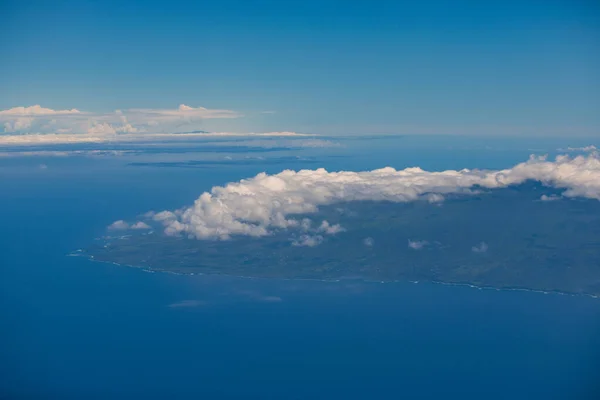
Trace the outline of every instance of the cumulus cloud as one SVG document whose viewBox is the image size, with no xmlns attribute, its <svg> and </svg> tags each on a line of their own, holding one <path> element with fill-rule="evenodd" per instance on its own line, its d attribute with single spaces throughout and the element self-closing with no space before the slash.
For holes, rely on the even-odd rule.
<svg viewBox="0 0 600 400">
<path fill-rule="evenodd" d="M 488 248 L 488 245 L 484 242 L 482 242 L 476 246 L 473 246 L 471 250 L 475 253 L 483 253 L 487 252 Z"/>
<path fill-rule="evenodd" d="M 304 234 L 306 235 L 302 235 L 298 238 L 292 241 L 292 245 L 296 246 L 300 246 L 313 247 L 318 245 L 322 243 L 324 239 L 323 236 L 319 235 L 308 235 Z"/>
<path fill-rule="evenodd" d="M 76 109 L 66 110 L 55 110 L 47 108 L 44 108 L 39 105 L 33 105 L 35 106 L 23 107 L 15 107 L 10 109 L 4 110 L 0 110 L 0 117 L 11 116 L 21 117 L 24 116 L 48 116 L 75 114 L 81 114 L 81 111 Z"/>
<path fill-rule="evenodd" d="M 158 213 L 150 212 L 144 215 L 151 218 L 155 221 L 173 221 L 177 219 L 177 215 L 174 213 L 170 211 L 162 211 Z"/>
<path fill-rule="evenodd" d="M 137 222 L 131 226 L 131 229 L 138 230 L 147 230 L 152 228 L 147 224 L 141 221 L 139 221 Z"/>
<path fill-rule="evenodd" d="M 321 232 L 323 232 L 330 235 L 336 234 L 343 231 L 344 229 L 339 224 L 335 224 L 331 225 L 328 221 L 324 220 L 321 224 L 317 230 Z"/>
<path fill-rule="evenodd" d="M 5 110 L 0 110 L 0 122 L 6 133 L 66 133 L 96 135 L 113 135 L 121 133 L 136 133 L 148 131 L 161 132 L 207 119 L 226 119 L 243 117 L 243 115 L 236 111 L 221 109 L 209 109 L 202 107 L 194 107 L 183 104 L 174 109 L 135 109 L 119 110 L 109 113 L 103 113 L 83 112 L 77 109 L 56 110 L 35 105 L 27 107 L 16 107 Z"/>
<path fill-rule="evenodd" d="M 408 247 L 415 250 L 420 250 L 424 248 L 428 243 L 427 241 L 413 241 L 409 239 L 408 242 Z"/>
<path fill-rule="evenodd" d="M 555 195 L 549 195 L 551 196 L 546 195 L 542 195 L 540 198 L 540 200 L 545 202 L 549 201 L 553 201 L 560 200 L 560 197 Z"/>
<path fill-rule="evenodd" d="M 473 188 L 501 188 L 531 180 L 565 190 L 562 195 L 568 197 L 582 197 L 600 200 L 600 157 L 595 153 L 576 157 L 559 156 L 552 162 L 543 157 L 531 157 L 528 161 L 504 170 L 451 170 L 439 172 L 430 172 L 417 168 L 409 168 L 399 171 L 389 167 L 372 171 L 356 172 L 345 171 L 329 172 L 324 169 L 295 171 L 287 170 L 275 175 L 259 174 L 253 178 L 241 180 L 222 187 L 218 186 L 200 196 L 191 207 L 149 215 L 155 221 L 163 222 L 165 234 L 172 235 L 184 234 L 200 239 L 228 239 L 233 235 L 244 235 L 258 237 L 268 235 L 279 229 L 306 229 L 306 222 L 293 217 L 297 215 L 315 213 L 320 206 L 353 201 L 374 201 L 407 202 L 421 200 L 428 201 L 431 195 L 468 194 L 476 192 Z M 298 245 L 307 245 L 319 240 L 310 235 L 297 241 Z M 322 231 L 337 230 L 328 224 L 319 226 Z"/>
<path fill-rule="evenodd" d="M 130 225 L 126 222 L 123 220 L 118 220 L 109 225 L 108 228 L 110 230 L 125 230 L 130 228 Z"/>
<path fill-rule="evenodd" d="M 370 237 L 366 237 L 368 238 L 363 239 L 363 244 L 368 247 L 372 247 L 374 244 L 374 239 Z"/>
<path fill-rule="evenodd" d="M 88 127 L 87 133 L 91 135 L 112 135 L 116 134 L 116 129 L 110 124 L 105 122 L 101 122 L 99 123 L 95 121 L 92 121 L 89 128 Z"/>
<path fill-rule="evenodd" d="M 444 196 L 440 195 L 442 194 L 434 193 L 429 193 L 426 198 L 428 202 L 433 203 L 440 203 L 444 201 Z"/>
</svg>

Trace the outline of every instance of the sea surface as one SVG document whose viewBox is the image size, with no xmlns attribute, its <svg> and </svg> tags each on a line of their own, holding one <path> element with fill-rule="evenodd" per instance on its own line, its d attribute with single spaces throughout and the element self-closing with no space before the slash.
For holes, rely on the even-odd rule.
<svg viewBox="0 0 600 400">
<path fill-rule="evenodd" d="M 207 276 L 182 276 L 93 262 L 81 257 L 66 257 L 71 251 L 85 247 L 104 234 L 106 226 L 117 219 L 129 219 L 149 210 L 173 209 L 192 203 L 203 190 L 264 171 L 275 172 L 288 168 L 370 169 L 389 165 L 399 168 L 418 165 L 430 169 L 473 167 L 503 168 L 525 159 L 532 149 L 514 146 L 501 151 L 496 148 L 427 148 L 348 141 L 340 150 L 311 149 L 300 155 L 316 159 L 316 166 L 302 160 L 260 164 L 234 163 L 226 166 L 195 168 L 126 165 L 131 161 L 120 158 L 25 157 L 0 160 L 0 399 L 400 399 L 600 399 L 600 299 L 528 292 L 486 290 L 426 283 L 367 283 L 351 279 L 334 282 L 268 280 Z M 268 153 L 265 159 L 295 155 Z"/>
</svg>

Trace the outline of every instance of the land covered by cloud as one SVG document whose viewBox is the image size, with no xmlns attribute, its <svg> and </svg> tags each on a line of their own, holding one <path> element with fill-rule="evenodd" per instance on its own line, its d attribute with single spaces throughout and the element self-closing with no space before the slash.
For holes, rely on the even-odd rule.
<svg viewBox="0 0 600 400">
<path fill-rule="evenodd" d="M 299 230 L 303 234 L 293 243 L 297 246 L 314 246 L 319 244 L 327 234 L 333 235 L 342 231 L 344 227 L 324 221 L 314 226 L 304 218 L 297 216 L 315 213 L 320 206 L 346 202 L 359 201 L 409 202 L 422 200 L 437 203 L 444 201 L 445 196 L 452 194 L 469 195 L 483 189 L 502 188 L 523 183 L 530 180 L 564 190 L 562 197 L 581 197 L 600 200 L 600 158 L 597 153 L 574 157 L 560 156 L 553 160 L 542 157 L 532 157 L 527 161 L 505 170 L 450 170 L 438 172 L 429 172 L 417 167 L 398 170 L 389 167 L 371 171 L 357 172 L 346 171 L 329 172 L 324 169 L 295 171 L 287 170 L 275 175 L 259 174 L 253 178 L 216 187 L 200 196 L 191 207 L 173 211 L 151 212 L 145 215 L 146 224 L 161 224 L 166 235 L 184 235 L 200 239 L 227 239 L 234 235 L 242 235 L 258 237 L 272 234 L 275 230 L 290 229 Z"/>
</svg>

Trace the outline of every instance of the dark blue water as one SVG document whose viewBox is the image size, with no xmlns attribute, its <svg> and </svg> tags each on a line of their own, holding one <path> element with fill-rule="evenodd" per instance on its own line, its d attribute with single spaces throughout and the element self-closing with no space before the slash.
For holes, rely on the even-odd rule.
<svg viewBox="0 0 600 400">
<path fill-rule="evenodd" d="M 262 280 L 157 274 L 65 256 L 68 252 L 88 245 L 110 222 L 150 210 L 174 208 L 191 203 L 204 189 L 259 172 L 260 167 L 234 167 L 217 170 L 202 170 L 124 167 L 120 160 L 22 160 L 17 168 L 0 168 L 0 399 L 125 399 L 136 398 L 213 399 L 349 399 L 444 398 L 452 396 L 464 399 L 596 399 L 600 372 L 600 299 L 476 289 L 428 284 L 370 284 L 353 281 L 335 283 Z M 402 158 L 391 150 L 377 158 L 328 159 L 329 166 L 364 169 L 393 163 L 417 165 L 417 156 L 408 151 Z M 479 151 L 458 162 L 442 151 L 418 164 L 448 168 L 474 160 L 485 161 Z M 521 153 L 486 161 L 507 166 Z M 36 167 L 42 161 L 49 166 L 43 171 Z"/>
</svg>

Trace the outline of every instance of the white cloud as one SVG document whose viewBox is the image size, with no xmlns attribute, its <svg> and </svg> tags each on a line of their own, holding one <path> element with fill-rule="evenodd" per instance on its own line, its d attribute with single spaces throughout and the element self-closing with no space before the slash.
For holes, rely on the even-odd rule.
<svg viewBox="0 0 600 400">
<path fill-rule="evenodd" d="M 148 131 L 162 132 L 193 123 L 206 119 L 226 119 L 243 117 L 243 115 L 235 111 L 222 109 L 209 109 L 202 107 L 192 107 L 182 104 L 176 109 L 137 109 L 117 110 L 111 113 L 102 113 L 82 112 L 77 109 L 63 110 L 55 110 L 37 105 L 26 107 L 16 107 L 5 110 L 0 110 L 0 121 L 4 128 L 4 132 L 35 133 L 48 133 L 71 132 L 75 134 L 100 134 L 133 133 Z"/>
<path fill-rule="evenodd" d="M 75 114 L 79 114 L 82 112 L 76 109 L 66 110 L 55 110 L 47 108 L 44 108 L 39 105 L 33 105 L 35 106 L 23 107 L 15 107 L 10 109 L 4 110 L 0 110 L 0 117 L 9 116 L 44 116 L 53 115 L 51 116 L 60 115 Z"/>
<path fill-rule="evenodd" d="M 139 221 L 132 225 L 131 224 L 131 229 L 140 230 L 147 230 L 152 228 L 147 224 L 141 221 Z"/>
<path fill-rule="evenodd" d="M 116 134 L 116 130 L 111 124 L 104 122 L 100 122 L 92 121 L 89 128 L 88 127 L 87 133 L 91 135 L 114 135 Z"/>
<path fill-rule="evenodd" d="M 155 221 L 161 221 L 159 222 L 166 221 L 172 221 L 177 219 L 177 215 L 175 213 L 168 211 L 161 211 L 163 212 L 155 213 L 151 212 L 146 214 L 146 216 L 150 217 Z"/>
<path fill-rule="evenodd" d="M 291 132 L 242 133 L 226 132 L 195 133 L 179 134 L 128 133 L 118 134 L 118 132 L 124 132 L 124 129 L 131 129 L 122 126 L 117 128 L 107 123 L 97 123 L 89 126 L 86 130 L 89 134 L 29 134 L 7 135 L 0 135 L 0 145 L 24 146 L 33 145 L 63 144 L 82 143 L 95 143 L 118 142 L 122 143 L 167 141 L 174 142 L 214 137 L 287 137 L 296 136 L 301 137 L 310 135 L 299 134 Z"/>
<path fill-rule="evenodd" d="M 441 195 L 437 193 L 429 193 L 427 196 L 427 201 L 431 203 L 440 203 L 444 201 L 444 196 Z"/>
<path fill-rule="evenodd" d="M 545 201 L 545 202 L 549 201 L 553 201 L 560 200 L 560 197 L 555 195 L 548 196 L 546 195 L 542 195 L 540 198 L 541 201 Z"/>
<path fill-rule="evenodd" d="M 427 241 L 413 241 L 409 239 L 408 242 L 408 247 L 415 250 L 420 250 L 424 248 L 428 243 Z"/>
<path fill-rule="evenodd" d="M 374 239 L 370 237 L 368 237 L 363 240 L 363 244 L 368 247 L 372 247 L 374 244 Z"/>
<path fill-rule="evenodd" d="M 487 252 L 488 248 L 488 246 L 485 242 L 481 242 L 479 245 L 475 246 L 472 247 L 472 252 L 479 253 L 483 253 Z"/>
<path fill-rule="evenodd" d="M 135 127 L 128 123 L 125 123 L 125 124 L 119 127 L 115 128 L 116 132 L 123 133 L 135 133 L 143 131 L 143 129 L 139 129 Z"/>
<path fill-rule="evenodd" d="M 597 147 L 593 145 L 588 145 L 590 146 L 578 147 L 568 147 L 565 149 L 558 149 L 558 151 L 562 151 L 579 152 L 594 152 L 598 150 L 598 148 Z"/>
<path fill-rule="evenodd" d="M 243 115 L 235 111 L 223 109 L 209 109 L 202 107 L 197 107 L 195 108 L 181 103 L 177 109 L 131 109 L 121 112 L 127 114 L 130 119 L 136 120 L 141 119 L 145 121 L 149 119 L 154 121 L 169 120 L 202 119 L 227 118 L 238 118 L 243 116 Z"/>
<path fill-rule="evenodd" d="M 593 153 L 586 156 L 571 157 L 561 155 L 551 162 L 542 157 L 531 157 L 528 161 L 504 170 L 451 170 L 440 172 L 430 172 L 417 168 L 408 168 L 400 171 L 390 168 L 361 172 L 329 172 L 324 169 L 295 171 L 287 170 L 275 175 L 259 174 L 253 178 L 241 180 L 202 194 L 191 207 L 174 212 L 165 212 L 154 215 L 155 221 L 160 214 L 166 233 L 170 235 L 185 234 L 201 239 L 227 239 L 232 235 L 265 236 L 277 229 L 300 228 L 304 224 L 293 217 L 293 215 L 315 213 L 319 206 L 354 201 L 378 201 L 407 202 L 419 200 L 427 200 L 432 193 L 442 195 L 454 193 L 469 194 L 474 186 L 492 189 L 523 183 L 528 180 L 536 180 L 548 185 L 564 189 L 563 197 L 583 197 L 600 200 L 600 157 Z"/>
<path fill-rule="evenodd" d="M 322 243 L 324 239 L 322 236 L 318 235 L 310 236 L 312 235 L 301 235 L 299 238 L 292 241 L 292 245 L 297 246 L 302 246 L 313 247 L 318 245 Z"/>
<path fill-rule="evenodd" d="M 118 220 L 109 225 L 108 228 L 110 230 L 124 230 L 129 229 L 130 225 L 126 222 L 123 220 Z"/>
<path fill-rule="evenodd" d="M 321 232 L 323 232 L 327 234 L 333 235 L 343 231 L 345 230 L 338 224 L 331 225 L 328 221 L 324 220 L 321 224 L 317 230 Z"/>
</svg>

